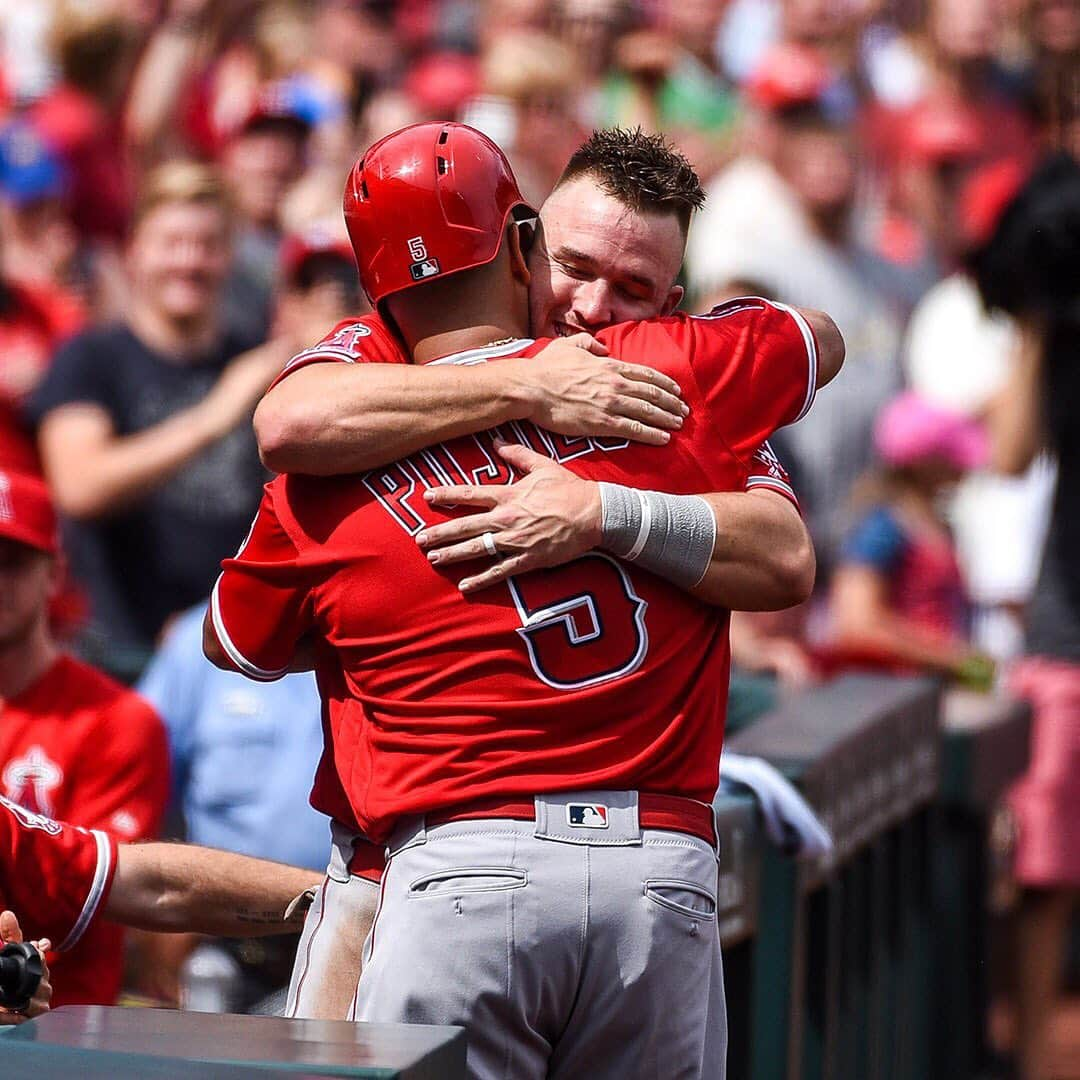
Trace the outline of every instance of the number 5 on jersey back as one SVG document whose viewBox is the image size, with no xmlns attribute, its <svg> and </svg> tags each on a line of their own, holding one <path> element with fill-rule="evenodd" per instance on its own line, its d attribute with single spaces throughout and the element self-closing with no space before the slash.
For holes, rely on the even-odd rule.
<svg viewBox="0 0 1080 1080">
<path fill-rule="evenodd" d="M 648 651 L 648 636 L 645 618 L 647 603 L 637 594 L 625 568 L 608 555 L 592 552 L 562 566 L 525 573 L 507 582 L 523 626 L 517 632 L 525 642 L 535 674 L 546 684 L 556 689 L 574 690 L 623 677 L 639 668 Z"/>
</svg>

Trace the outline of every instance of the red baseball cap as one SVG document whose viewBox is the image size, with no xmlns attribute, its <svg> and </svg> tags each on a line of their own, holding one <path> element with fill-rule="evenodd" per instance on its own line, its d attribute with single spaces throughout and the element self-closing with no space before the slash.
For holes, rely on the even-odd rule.
<svg viewBox="0 0 1080 1080">
<path fill-rule="evenodd" d="M 745 85 L 746 93 L 752 102 L 764 109 L 774 111 L 818 103 L 833 79 L 825 59 L 819 51 L 809 46 L 793 43 L 781 43 L 768 50 Z"/>
<path fill-rule="evenodd" d="M 960 103 L 941 98 L 927 100 L 914 107 L 904 120 L 898 133 L 901 153 L 907 160 L 928 164 L 970 160 L 978 156 L 984 146 L 981 128 L 972 111 Z"/>
<path fill-rule="evenodd" d="M 58 551 L 57 521 L 47 485 L 40 479 L 21 473 L 0 470 L 0 537 L 15 541 L 54 555 Z"/>
<path fill-rule="evenodd" d="M 451 52 L 441 52 L 428 55 L 416 63 L 407 74 L 404 84 L 407 94 L 427 114 L 433 116 L 452 116 L 458 114 L 464 104 L 478 93 L 480 84 L 479 65 L 474 58 Z"/>
<path fill-rule="evenodd" d="M 321 226 L 312 226 L 300 232 L 290 234 L 283 239 L 279 253 L 281 274 L 285 282 L 293 282 L 307 260 L 319 255 L 337 255 L 350 264 L 355 266 L 355 258 L 352 247 L 347 238 L 336 233 L 332 229 Z"/>
</svg>

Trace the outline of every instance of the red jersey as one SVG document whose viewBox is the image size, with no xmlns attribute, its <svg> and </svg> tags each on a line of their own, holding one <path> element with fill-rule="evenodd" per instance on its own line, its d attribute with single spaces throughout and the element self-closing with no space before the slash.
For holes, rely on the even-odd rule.
<svg viewBox="0 0 1080 1080">
<path fill-rule="evenodd" d="M 564 438 L 522 423 L 448 442 L 357 477 L 279 477 L 268 485 L 250 536 L 236 559 L 226 561 L 212 598 L 212 618 L 220 643 L 237 667 L 256 679 L 274 679 L 285 672 L 297 641 L 309 632 L 331 645 L 348 694 L 329 704 L 336 765 L 361 829 L 374 840 L 382 840 L 399 815 L 426 812 L 484 798 L 510 798 L 574 788 L 637 789 L 711 801 L 717 781 L 728 681 L 727 616 L 642 569 L 594 551 L 564 566 L 517 576 L 505 584 L 465 598 L 456 585 L 472 568 L 433 568 L 412 539 L 424 528 L 448 517 L 422 499 L 425 488 L 454 483 L 509 484 L 517 478 L 491 445 L 496 433 L 553 458 L 583 477 L 681 493 L 740 490 L 755 453 L 772 430 L 798 419 L 813 402 L 817 350 L 809 327 L 796 311 L 762 300 L 745 298 L 703 317 L 675 316 L 614 327 L 597 335 L 622 360 L 650 365 L 678 380 L 692 412 L 665 448 L 610 439 Z M 534 357 L 546 342 L 519 341 L 448 357 L 436 363 L 473 364 L 504 356 Z"/>
<path fill-rule="evenodd" d="M 167 739 L 161 722 L 147 701 L 100 672 L 68 656 L 61 656 L 46 673 L 19 695 L 0 704 L 0 794 L 35 813 L 102 830 L 125 841 L 156 836 L 167 803 L 169 784 Z M 92 927 L 74 950 L 56 961 L 54 1004 L 105 1004 L 114 1002 L 121 986 L 122 930 L 102 922 Z"/>
<path fill-rule="evenodd" d="M 378 314 L 346 318 L 338 323 L 320 342 L 291 358 L 269 387 L 267 392 L 296 371 L 317 363 L 412 363 L 402 343 L 389 329 Z M 784 495 L 798 508 L 799 503 L 787 472 L 770 445 L 766 441 L 753 456 L 743 486 L 744 490 L 769 489 Z"/>
<path fill-rule="evenodd" d="M 55 950 L 65 950 L 74 947 L 105 904 L 114 877 L 117 858 L 117 842 L 103 832 L 73 827 L 32 812 L 0 796 L 0 909 L 14 910 L 27 941 L 49 937 Z"/>
</svg>

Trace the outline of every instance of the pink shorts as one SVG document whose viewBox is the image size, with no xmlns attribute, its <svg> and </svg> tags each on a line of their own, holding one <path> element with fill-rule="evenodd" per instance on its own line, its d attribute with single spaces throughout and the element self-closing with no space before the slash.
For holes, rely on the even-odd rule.
<svg viewBox="0 0 1080 1080">
<path fill-rule="evenodd" d="M 1023 885 L 1043 887 L 1080 886 L 1080 664 L 1047 657 L 1031 657 L 1020 662 L 1011 673 L 1010 688 L 1016 696 L 1030 701 L 1033 711 L 1031 758 L 1027 773 L 1014 786 L 1009 797 L 1019 828 L 1015 874 Z"/>
</svg>

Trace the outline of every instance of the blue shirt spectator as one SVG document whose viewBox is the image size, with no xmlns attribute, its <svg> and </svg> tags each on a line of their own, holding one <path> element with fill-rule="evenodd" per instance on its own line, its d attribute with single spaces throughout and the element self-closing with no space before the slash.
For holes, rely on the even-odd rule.
<svg viewBox="0 0 1080 1080">
<path fill-rule="evenodd" d="M 311 673 L 291 674 L 274 683 L 254 683 L 241 675 L 218 670 L 205 659 L 202 650 L 203 605 L 179 616 L 146 670 L 137 689 L 158 709 L 169 735 L 173 764 L 173 800 L 182 809 L 191 842 L 317 869 L 325 867 L 330 838 L 328 820 L 309 806 L 308 796 L 323 744 L 320 699 Z"/>
</svg>

